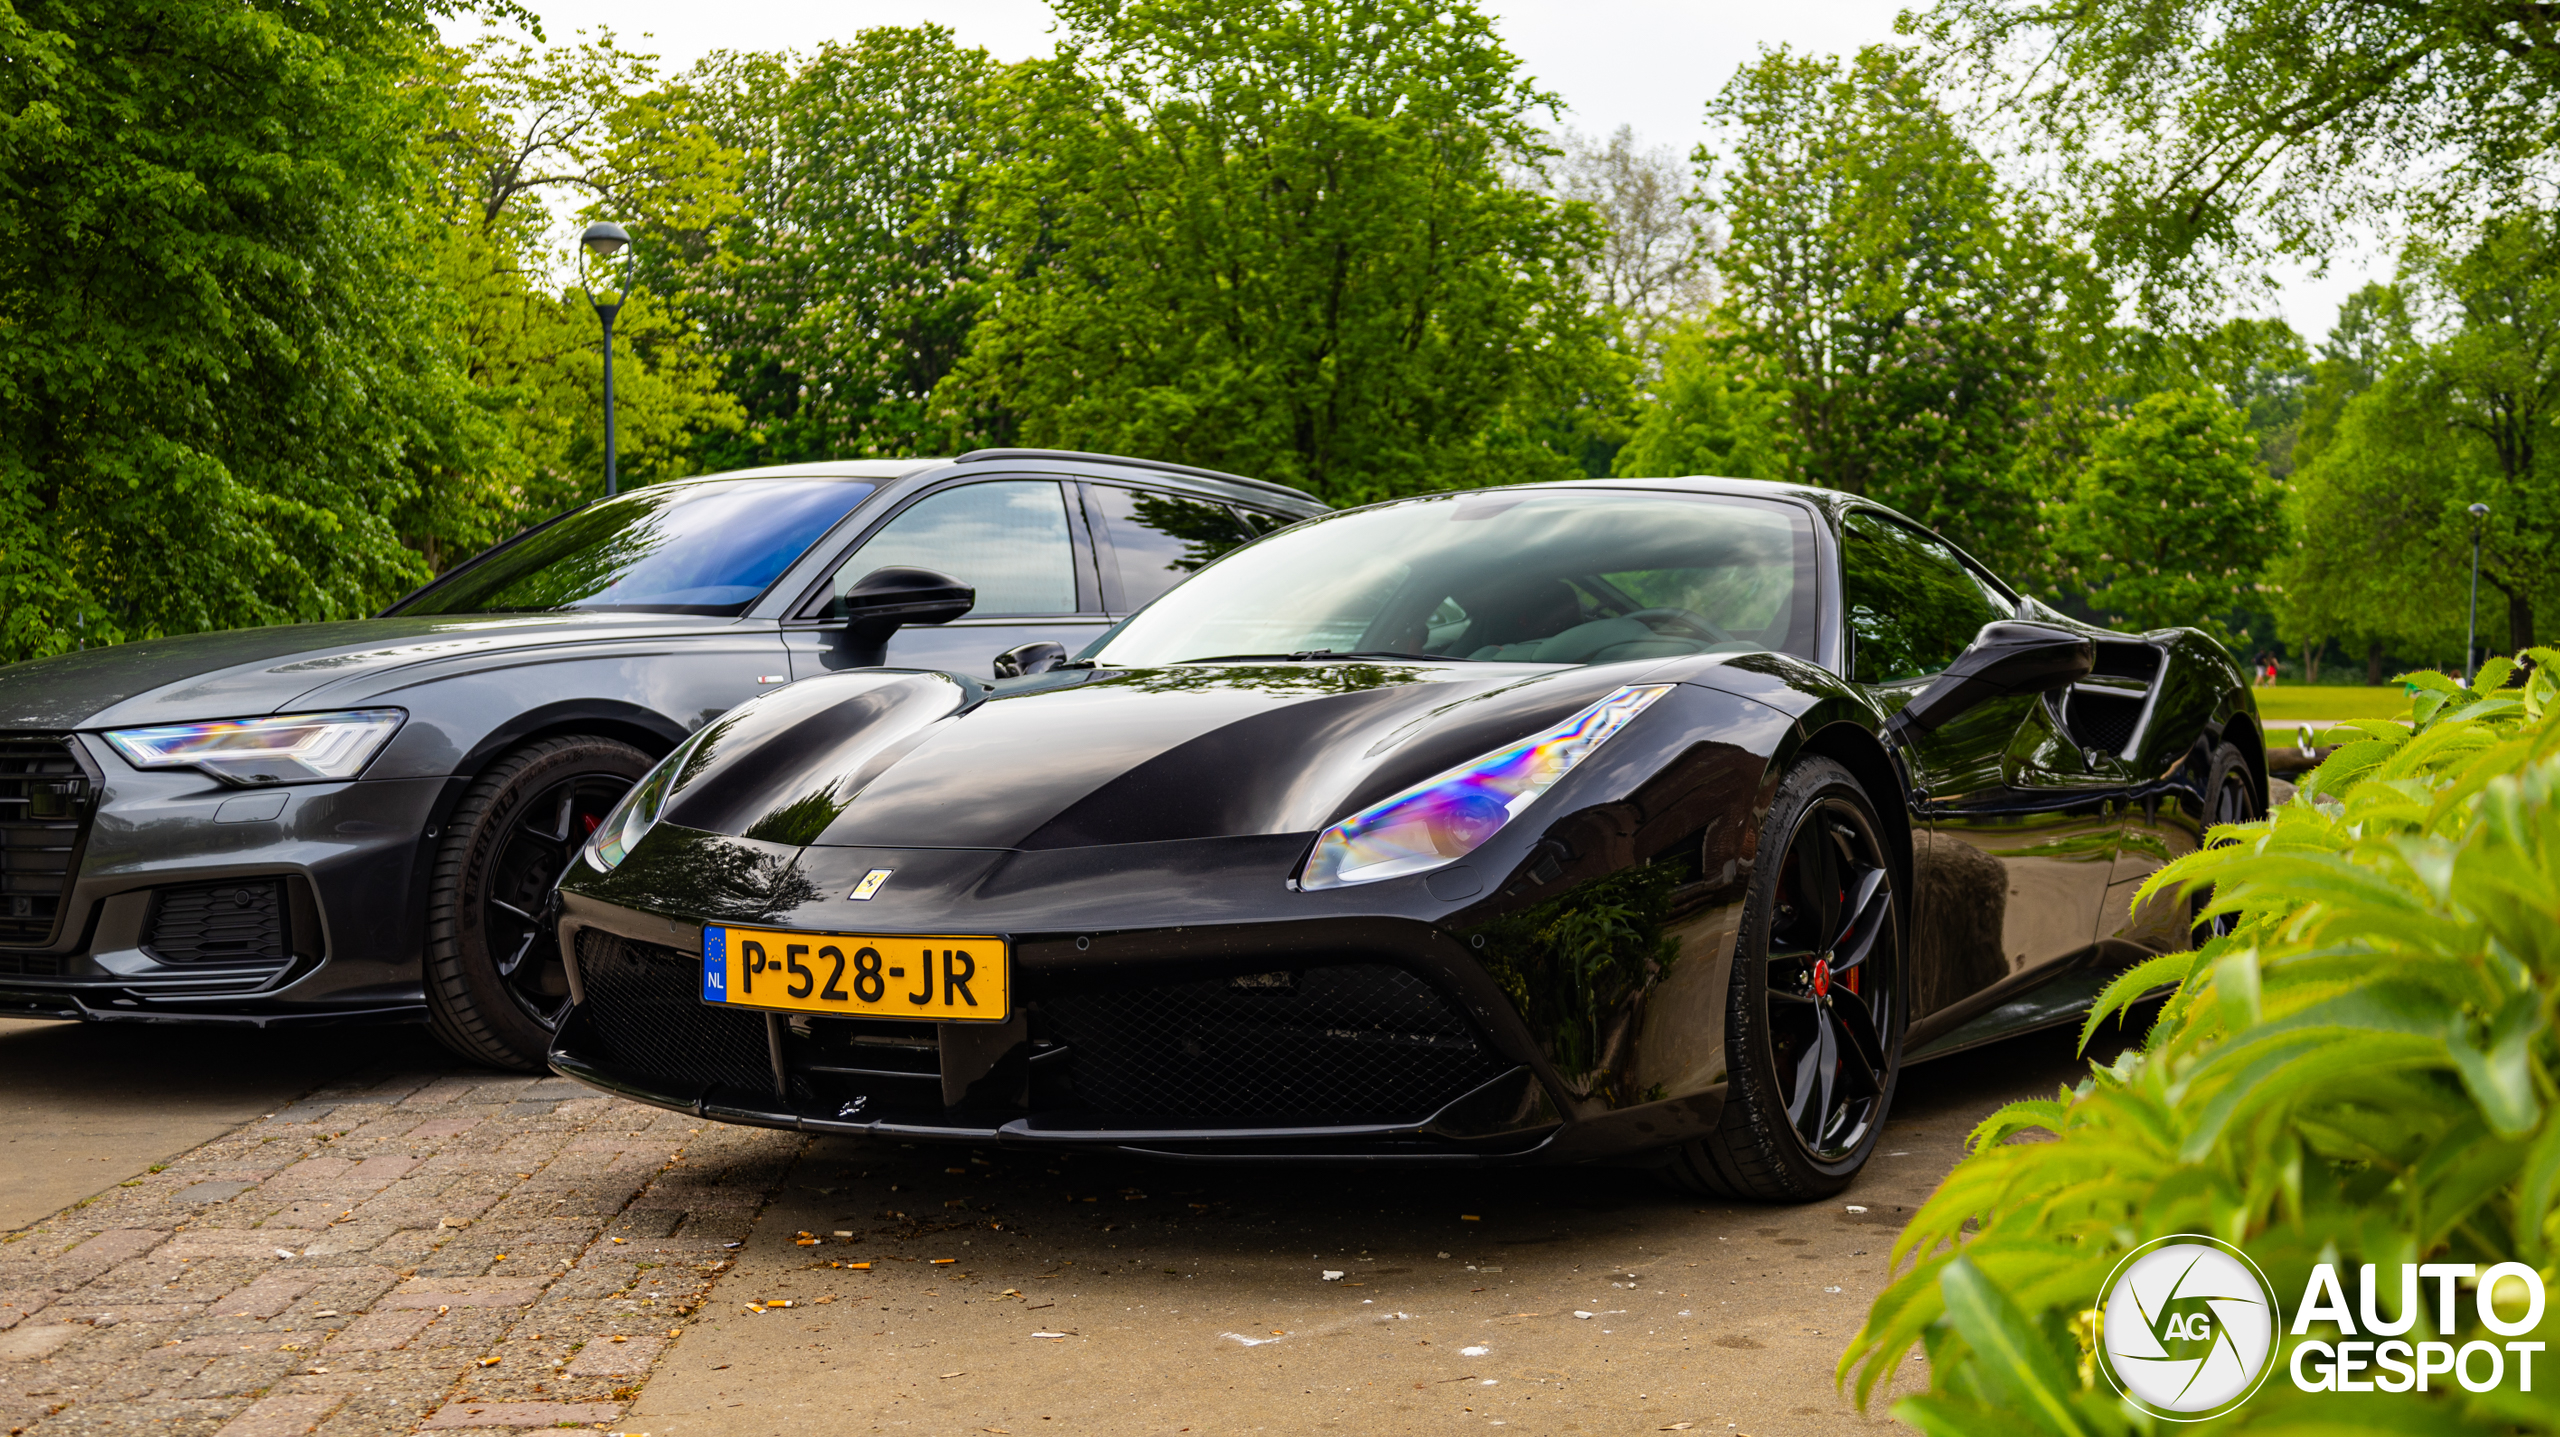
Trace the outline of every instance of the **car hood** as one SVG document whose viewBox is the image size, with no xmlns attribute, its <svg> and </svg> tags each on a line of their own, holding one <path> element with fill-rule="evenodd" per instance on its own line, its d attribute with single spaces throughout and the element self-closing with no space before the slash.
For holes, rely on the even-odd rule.
<svg viewBox="0 0 2560 1437">
<path fill-rule="evenodd" d="M 721 627 L 736 621 L 679 615 L 590 613 L 486 616 L 402 617 L 218 631 L 95 648 L 0 668 L 0 729 L 66 730 L 242 717 L 288 710 L 304 693 L 349 678 L 467 654 Z"/>
<path fill-rule="evenodd" d="M 716 721 L 683 761 L 665 820 L 681 828 L 802 846 L 1039 849 L 1314 831 L 1356 809 L 1563 719 L 1607 693 L 1667 667 L 1641 661 L 1566 669 L 1524 665 L 1331 662 L 1199 665 L 1057 674 L 985 698 L 946 674 L 873 670 L 805 681 L 747 704 Z"/>
</svg>

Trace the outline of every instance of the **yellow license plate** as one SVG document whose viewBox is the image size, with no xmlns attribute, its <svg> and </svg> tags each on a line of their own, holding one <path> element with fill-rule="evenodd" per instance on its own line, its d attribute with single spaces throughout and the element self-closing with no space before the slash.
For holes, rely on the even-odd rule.
<svg viewBox="0 0 2560 1437">
<path fill-rule="evenodd" d="M 858 935 L 705 927 L 701 997 L 708 1003 L 761 1009 L 938 1022 L 1000 1022 L 1009 1017 L 1009 957 L 1006 941 L 997 936 Z"/>
</svg>

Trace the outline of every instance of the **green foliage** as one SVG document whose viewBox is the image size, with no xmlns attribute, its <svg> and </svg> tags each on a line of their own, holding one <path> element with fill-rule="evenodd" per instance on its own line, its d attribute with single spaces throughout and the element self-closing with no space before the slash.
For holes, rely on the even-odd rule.
<svg viewBox="0 0 2560 1437">
<path fill-rule="evenodd" d="M 2411 619 L 2425 630 L 2417 645 L 2438 648 L 2450 609 L 2412 596 L 2440 592 L 2445 575 L 2440 565 L 2422 570 L 2416 590 L 2394 571 L 2406 526 L 2377 529 L 2366 518 L 2371 506 L 2362 495 L 2335 491 L 2359 482 L 2372 471 L 2362 461 L 2323 466 L 2321 459 L 2338 442 L 2347 405 L 2376 384 L 2398 355 L 2412 347 L 2411 324 L 2402 292 L 2393 286 L 2370 284 L 2349 297 L 2311 366 L 2292 456 L 2295 467 L 2286 495 L 2289 542 L 2268 571 L 2279 635 L 2313 656 L 2332 639 L 2367 649 L 2375 658 L 2371 679 L 2379 682 L 2379 653 L 2388 643 L 2411 643 Z M 2412 496 L 2426 492 L 2422 485 L 2399 491 Z"/>
<path fill-rule="evenodd" d="M 2156 307 L 2207 311 L 2231 292 L 2232 262 L 2321 251 L 2386 217 L 2463 225 L 2543 181 L 2560 82 L 2560 36 L 2545 9 L 2493 0 L 2172 0 L 2092 5 L 2081 0 L 1945 0 L 1905 26 L 1922 32 L 1953 74 L 1974 82 L 1993 121 L 2019 124 L 2060 162 L 2104 263 L 2138 268 Z"/>
<path fill-rule="evenodd" d="M 976 244 L 973 174 L 991 147 L 984 102 L 998 70 L 983 50 L 958 47 L 947 28 L 869 28 L 807 55 L 717 51 L 687 73 L 679 87 L 709 135 L 742 157 L 741 211 L 722 224 L 691 230 L 644 256 L 641 285 L 671 294 L 721 365 L 724 388 L 745 407 L 745 430 L 710 434 L 696 453 L 707 468 L 931 452 L 948 441 L 926 411 L 932 391 L 954 365 L 986 298 L 985 268 Z"/>
<path fill-rule="evenodd" d="M 2277 551 L 2283 533 L 2279 493 L 2260 464 L 2243 414 L 2213 395 L 2172 390 L 2148 396 L 2099 435 L 2069 497 L 2055 510 L 2056 546 L 2071 565 L 2068 572 L 2099 608 L 2140 630 L 2188 625 L 2223 635 L 2221 618 L 2249 603 L 2262 567 Z"/>
<path fill-rule="evenodd" d="M 1586 301 L 1586 270 L 1599 240 L 1588 209 L 1503 182 L 1502 165 L 1539 153 L 1527 112 L 1549 102 L 1526 83 L 1480 11 L 1407 0 L 1061 1 L 1058 57 L 1014 71 L 1001 87 L 1004 152 L 985 170 L 982 214 L 994 259 L 993 298 L 940 397 L 956 425 L 1009 413 L 1023 441 L 1179 460 L 1268 477 L 1339 503 L 1453 485 L 1571 476 L 1577 466 L 1539 435 L 1608 369 L 1604 322 Z"/>
<path fill-rule="evenodd" d="M 575 261 L 558 249 L 559 234 L 605 215 L 625 223 L 643 257 L 726 225 L 735 213 L 738 157 L 692 116 L 690 97 L 659 82 L 652 57 L 624 50 L 609 32 L 577 44 L 542 47 L 492 32 L 464 51 L 444 50 L 415 89 L 434 117 L 426 139 L 442 218 L 433 248 L 437 277 L 460 308 L 452 330 L 465 347 L 482 406 L 505 427 L 506 447 L 477 466 L 440 473 L 396 514 L 405 538 L 439 570 L 523 526 L 603 493 L 601 326 L 583 287 L 568 282 Z M 695 472 L 692 451 L 708 437 L 739 428 L 738 406 L 720 387 L 718 364 L 657 288 L 645 283 L 627 297 L 615 325 L 618 465 L 625 486 Z M 611 276 L 597 276 L 600 291 L 618 292 Z"/>
<path fill-rule="evenodd" d="M 398 88 L 433 39 L 423 3 L 338 7 L 256 0 L 21 0 L 0 15 L 0 659 L 20 659 L 123 638 L 241 624 L 355 616 L 427 574 L 401 543 L 386 513 L 436 472 L 483 465 L 500 438 L 475 405 L 445 324 L 451 312 L 417 257 L 422 228 L 406 206 L 418 109 Z"/>
<path fill-rule="evenodd" d="M 2307 638 L 2323 632 L 2425 651 L 2458 651 L 2465 612 L 2468 553 L 2467 517 L 2451 549 L 2437 542 L 2449 506 L 2458 515 L 2468 499 L 2445 479 L 2477 468 L 2460 437 L 2443 423 L 2443 411 L 2426 396 L 2414 368 L 2393 369 L 2347 404 L 2327 442 L 2299 473 L 2289 501 L 2294 544 L 2273 568 L 2288 628 Z M 2496 592 L 2490 589 L 2492 631 L 2496 621 Z"/>
<path fill-rule="evenodd" d="M 2113 1264 L 2146 1239 L 2185 1231 L 2216 1236 L 2246 1250 L 2290 1307 L 2316 1264 L 2527 1261 L 2549 1281 L 2560 1271 L 2560 691 L 2552 673 L 2560 652 L 2534 650 L 2529 677 L 2498 659 L 2469 691 L 2439 673 L 2413 674 L 2412 724 L 2362 724 L 2269 820 L 2213 830 L 2213 846 L 2161 868 L 2144 892 L 2211 892 L 2204 912 L 2238 916 L 2232 932 L 2135 968 L 2102 995 L 2083 1036 L 2160 984 L 2178 984 L 2144 1046 L 2050 1101 L 2012 1104 L 1981 1123 L 1964 1158 L 1896 1241 L 1894 1264 L 1913 1264 L 1880 1297 L 1840 1364 L 1865 1401 L 1918 1341 L 1929 1346 L 1931 1390 L 1895 1410 L 1926 1433 L 2098 1433 L 2165 1430 L 2118 1404 L 2090 1353 L 2089 1312 Z M 2470 1394 L 2451 1384 L 2401 1397 L 2301 1393 L 2279 1375 L 2229 1421 L 2252 1431 L 2558 1432 L 2560 1409 L 2538 1395 Z M 2058 1141 L 2011 1144 L 2002 1139 L 2039 1128 Z"/>
<path fill-rule="evenodd" d="M 2510 647 L 2522 649 L 2537 640 L 2535 613 L 2560 597 L 2560 363 L 2560 223 L 2539 214 L 2491 224 L 2476 245 L 2458 254 L 2413 247 L 2397 290 L 2370 293 L 2356 315 L 2355 354 L 2332 357 L 2335 421 L 2326 420 L 2327 394 L 2314 394 L 2322 427 L 2299 476 L 2298 543 L 2279 573 L 2296 632 L 2355 630 L 2411 647 L 2459 648 L 2466 598 L 2474 501 L 2489 504 L 2481 571 L 2484 638 L 2504 627 Z M 2414 335 L 2410 311 L 2435 321 Z"/>
<path fill-rule="evenodd" d="M 2127 403 L 2164 389 L 2191 389 L 2215 394 L 2243 414 L 2248 433 L 2256 440 L 2259 459 L 2278 480 L 2292 473 L 2296 443 L 2312 373 L 2310 352 L 2299 335 L 2282 319 L 2238 317 L 2197 334 L 2130 332 L 2123 339 L 2128 371 L 2121 392 Z"/>
<path fill-rule="evenodd" d="M 1873 46 L 1848 62 L 1769 51 L 1737 73 L 1708 111 L 1734 135 L 1729 155 L 1700 150 L 1699 164 L 1714 177 L 1713 209 L 1730 231 L 1717 268 L 1726 286 L 1725 325 L 1787 402 L 1794 459 L 1806 481 L 1871 496 L 1943 531 L 1996 564 L 2011 564 L 2031 550 L 2035 494 L 2020 461 L 2045 391 L 2045 329 L 2061 308 L 2072 268 L 1933 98 L 1923 78 L 1902 52 Z"/>
<path fill-rule="evenodd" d="M 1785 394 L 1759 381 L 1752 358 L 1731 340 L 1694 321 L 1673 328 L 1663 343 L 1663 374 L 1639 414 L 1633 433 L 1614 458 L 1612 473 L 1624 477 L 1666 477 L 1698 474 L 1773 480 L 1797 477 L 1789 455 Z"/>
</svg>

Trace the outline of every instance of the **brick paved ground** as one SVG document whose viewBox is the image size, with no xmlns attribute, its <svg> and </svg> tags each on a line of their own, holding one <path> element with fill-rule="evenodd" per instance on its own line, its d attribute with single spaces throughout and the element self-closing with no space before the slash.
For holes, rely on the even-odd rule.
<svg viewBox="0 0 2560 1437">
<path fill-rule="evenodd" d="M 702 1300 L 801 1146 L 798 1136 L 712 1124 L 602 1096 L 564 1080 L 422 1073 L 374 1073 L 334 1086 L 0 1242 L 0 1424 L 11 1437 L 123 1434 L 299 1437 L 581 1425 L 611 1430 L 666 1342 Z"/>
</svg>

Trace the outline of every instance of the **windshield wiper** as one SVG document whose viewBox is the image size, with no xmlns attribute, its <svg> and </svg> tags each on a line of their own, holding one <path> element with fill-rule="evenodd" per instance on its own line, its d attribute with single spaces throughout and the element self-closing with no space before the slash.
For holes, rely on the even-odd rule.
<svg viewBox="0 0 2560 1437">
<path fill-rule="evenodd" d="M 1377 658 L 1438 663 L 1468 661 L 1458 656 L 1371 650 L 1355 651 L 1340 651 L 1329 649 L 1313 649 L 1283 653 L 1266 653 L 1228 654 L 1187 658 L 1175 662 L 1188 663 L 1261 661 L 1303 661 L 1346 658 Z"/>
</svg>

